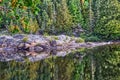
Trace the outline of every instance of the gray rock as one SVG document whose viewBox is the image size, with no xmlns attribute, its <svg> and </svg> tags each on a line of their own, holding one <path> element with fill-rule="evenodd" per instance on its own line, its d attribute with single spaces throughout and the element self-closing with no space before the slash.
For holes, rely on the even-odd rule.
<svg viewBox="0 0 120 80">
<path fill-rule="evenodd" d="M 22 39 L 26 36 L 21 34 L 17 34 L 12 37 L 18 39 Z"/>
<path fill-rule="evenodd" d="M 54 40 L 52 41 L 50 41 L 50 46 L 52 47 L 56 47 L 57 46 L 57 42 Z"/>
<path fill-rule="evenodd" d="M 14 43 L 15 41 L 12 39 L 7 39 L 4 41 L 4 45 L 5 43 L 7 47 L 8 46 Z"/>
<path fill-rule="evenodd" d="M 64 45 L 65 43 L 65 41 L 61 40 L 56 40 L 56 45 Z"/>
<path fill-rule="evenodd" d="M 21 42 L 23 43 L 18 43 L 20 44 L 16 47 L 19 49 L 23 49 L 25 47 L 25 43 Z"/>
<path fill-rule="evenodd" d="M 58 38 L 60 40 L 66 40 L 67 39 L 65 35 L 59 35 Z"/>
<path fill-rule="evenodd" d="M 0 41 L 0 46 L 2 46 L 3 42 L 4 41 Z"/>
<path fill-rule="evenodd" d="M 30 47 L 31 46 L 30 43 L 26 43 L 24 44 L 26 49 Z"/>
<path fill-rule="evenodd" d="M 3 41 L 7 38 L 4 36 L 2 37 L 0 37 L 0 41 Z"/>
<path fill-rule="evenodd" d="M 35 46 L 34 49 L 35 52 L 39 52 L 43 51 L 43 48 L 39 46 Z"/>
<path fill-rule="evenodd" d="M 34 47 L 31 46 L 29 49 L 29 52 L 34 52 Z"/>
<path fill-rule="evenodd" d="M 58 38 L 58 40 L 63 41 L 66 43 L 69 43 L 70 42 L 72 38 L 68 36 L 64 35 L 59 35 Z"/>
<path fill-rule="evenodd" d="M 3 51 L 7 53 L 14 53 L 15 52 L 14 48 L 6 48 L 8 47 L 4 48 L 3 47 Z"/>
</svg>

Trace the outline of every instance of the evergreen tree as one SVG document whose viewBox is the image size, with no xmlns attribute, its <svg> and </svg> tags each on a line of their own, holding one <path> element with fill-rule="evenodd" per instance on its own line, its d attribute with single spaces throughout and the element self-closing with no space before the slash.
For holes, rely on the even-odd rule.
<svg viewBox="0 0 120 80">
<path fill-rule="evenodd" d="M 101 0 L 99 6 L 100 4 L 99 9 L 99 16 L 97 22 L 96 21 L 95 33 L 104 39 L 120 39 L 120 2 L 119 4 L 118 0 L 111 0 L 113 1 L 109 0 Z"/>
<path fill-rule="evenodd" d="M 71 16 L 67 6 L 67 4 L 66 0 L 60 0 L 62 1 L 58 1 L 57 5 L 56 9 L 57 7 L 56 12 L 56 28 L 58 28 L 60 32 L 63 31 L 68 31 L 69 30 L 70 32 L 72 25 L 72 16 Z"/>
<path fill-rule="evenodd" d="M 81 12 L 80 1 L 78 0 L 68 0 L 67 4 L 68 2 L 68 7 L 71 15 L 72 15 L 74 25 L 75 24 L 79 24 L 77 23 L 83 24 L 83 17 Z"/>
</svg>

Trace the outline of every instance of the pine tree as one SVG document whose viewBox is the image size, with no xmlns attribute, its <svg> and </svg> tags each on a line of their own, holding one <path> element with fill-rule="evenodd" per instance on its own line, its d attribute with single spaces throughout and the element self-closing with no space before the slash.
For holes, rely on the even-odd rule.
<svg viewBox="0 0 120 80">
<path fill-rule="evenodd" d="M 71 15 L 72 15 L 74 25 L 75 24 L 79 24 L 77 23 L 83 24 L 83 18 L 81 10 L 82 11 L 81 9 L 80 2 L 79 0 L 69 0 L 67 1 L 69 10 Z"/>
<path fill-rule="evenodd" d="M 101 0 L 100 2 L 99 11 L 99 15 L 98 19 L 96 23 L 95 32 L 96 34 L 105 39 L 120 39 L 120 2 L 119 4 L 118 0 L 111 0 L 113 1 L 109 0 Z"/>
<path fill-rule="evenodd" d="M 62 1 L 58 1 L 57 5 L 56 9 L 57 7 L 56 14 L 57 12 L 56 17 L 57 17 L 56 20 L 56 28 L 57 28 L 61 31 L 66 31 L 71 30 L 72 22 L 72 16 L 71 16 L 67 6 L 67 4 L 66 0 L 60 0 Z"/>
</svg>

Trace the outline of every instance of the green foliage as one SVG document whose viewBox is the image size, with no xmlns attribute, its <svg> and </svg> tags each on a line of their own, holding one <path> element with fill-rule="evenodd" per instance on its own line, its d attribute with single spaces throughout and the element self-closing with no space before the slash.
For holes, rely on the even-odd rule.
<svg viewBox="0 0 120 80">
<path fill-rule="evenodd" d="M 83 21 L 81 10 L 80 12 L 81 7 L 80 2 L 79 0 L 75 1 L 71 0 L 72 2 L 72 3 L 65 0 L 60 0 L 62 1 L 56 0 L 41 0 L 41 3 L 40 0 L 34 0 L 36 1 L 30 0 L 15 0 L 7 1 L 3 0 L 1 4 L 3 8 L 4 6 L 6 10 L 8 10 L 7 14 L 5 10 L 3 10 L 0 13 L 3 16 L 0 16 L 0 23 L 2 23 L 1 26 L 3 26 L 7 27 L 7 29 L 11 28 L 13 25 L 13 29 L 9 31 L 11 31 L 15 33 L 21 31 L 19 32 L 27 33 L 31 33 L 31 28 L 29 27 L 29 23 L 30 25 L 32 20 L 33 22 L 31 23 L 37 22 L 39 29 L 43 30 L 45 32 L 58 33 L 56 32 L 62 33 L 64 32 L 69 33 L 67 32 L 72 31 L 72 25 L 80 23 L 80 24 L 84 23 L 84 19 Z M 14 31 L 14 26 L 16 26 L 20 29 Z M 73 3 L 74 3 L 74 5 L 72 4 Z"/>
<path fill-rule="evenodd" d="M 116 20 L 111 20 L 103 26 L 99 26 L 96 31 L 98 34 L 102 35 L 103 38 L 108 39 L 120 39 L 120 21 Z"/>
<path fill-rule="evenodd" d="M 96 36 L 87 36 L 85 39 L 86 42 L 96 42 L 101 40 Z"/>
<path fill-rule="evenodd" d="M 68 0 L 68 7 L 70 11 L 71 16 L 72 14 L 74 24 L 82 23 L 80 24 L 82 24 L 83 19 L 82 14 L 80 10 L 80 0 Z"/>
<path fill-rule="evenodd" d="M 27 33 L 32 33 L 36 32 L 36 28 L 38 31 L 38 24 L 35 18 L 35 15 L 37 15 L 36 13 L 41 10 L 37 8 L 37 5 L 41 3 L 40 2 L 39 0 L 32 1 L 32 2 L 31 6 L 29 2 L 29 6 L 27 5 L 29 1 L 28 2 L 21 0 L 12 0 L 10 1 L 2 1 L 1 6 L 2 8 L 3 6 L 2 12 L 0 12 L 0 14 L 3 16 L 0 16 L 0 23 L 2 23 L 1 26 L 5 26 L 7 29 L 13 33 L 18 33 L 18 32 L 22 33 L 20 32 Z"/>
<path fill-rule="evenodd" d="M 81 43 L 85 41 L 83 40 L 85 39 L 80 38 L 76 39 L 77 44 L 78 43 Z"/>
<path fill-rule="evenodd" d="M 119 4 L 118 0 L 111 0 L 113 1 L 107 0 L 103 0 L 98 4 L 100 5 L 98 11 L 99 9 L 99 14 L 98 16 L 97 14 L 98 18 L 96 22 L 96 25 L 94 29 L 95 33 L 100 37 L 103 39 L 106 39 L 111 40 L 109 39 L 115 40 L 120 39 L 120 21 L 119 23 L 120 19 L 119 16 L 120 18 L 120 2 Z"/>
<path fill-rule="evenodd" d="M 90 34 L 93 33 L 94 35 L 89 38 L 88 37 L 88 41 L 92 39 L 93 36 L 95 35 L 100 38 L 110 40 L 119 40 L 120 38 L 120 4 L 119 0 L 111 0 L 113 1 L 107 0 L 9 0 L 11 1 L 6 0 L 2 0 L 0 3 L 0 29 L 3 28 L 5 28 L 9 30 L 10 32 L 15 33 L 34 33 L 38 30 L 40 30 L 44 32 L 49 34 L 50 33 L 57 34 L 64 33 L 69 35 L 69 34 L 73 33 L 73 28 L 76 28 L 77 25 L 81 25 L 81 26 L 85 31 L 86 34 Z M 93 38 L 93 41 L 95 41 L 98 39 Z"/>
</svg>

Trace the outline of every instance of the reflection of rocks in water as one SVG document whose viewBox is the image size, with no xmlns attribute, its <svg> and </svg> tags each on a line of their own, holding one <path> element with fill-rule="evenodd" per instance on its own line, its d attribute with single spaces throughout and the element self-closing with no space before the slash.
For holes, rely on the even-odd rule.
<svg viewBox="0 0 120 80">
<path fill-rule="evenodd" d="M 52 55 L 56 55 L 57 54 L 57 50 L 51 50 L 50 54 Z"/>
<path fill-rule="evenodd" d="M 76 52 L 76 54 L 74 56 L 75 59 L 79 59 L 81 62 L 84 57 L 85 57 L 86 53 L 82 53 L 82 54 L 79 52 L 80 53 Z"/>
<path fill-rule="evenodd" d="M 63 57 L 70 53 L 72 51 L 68 50 L 70 51 L 53 51 L 41 52 L 42 53 L 35 55 L 37 56 L 30 56 L 27 58 L 31 61 L 38 61 L 43 59 L 48 58 L 52 56 L 53 57 L 57 56 L 58 58 L 59 56 Z M 53 54 L 53 52 L 54 52 L 54 53 Z"/>
<path fill-rule="evenodd" d="M 42 53 L 35 56 L 29 56 L 28 59 L 33 62 L 36 61 L 38 61 L 46 58 L 50 55 L 48 54 L 47 54 L 43 52 Z"/>
<path fill-rule="evenodd" d="M 39 46 L 35 46 L 34 48 L 34 52 L 35 51 L 38 53 L 43 51 L 44 49 L 43 48 Z"/>
<path fill-rule="evenodd" d="M 56 57 L 60 56 L 63 57 L 72 52 L 74 50 L 68 50 L 64 51 L 66 50 L 60 51 L 53 50 L 51 51 L 46 51 L 38 53 L 34 52 L 24 52 L 20 51 L 17 53 L 11 53 L 7 52 L 9 53 L 3 52 L 5 53 L 0 53 L 0 61 L 9 61 L 13 60 L 18 61 L 25 61 L 26 58 L 30 59 L 28 60 L 33 62 L 35 61 L 38 61 L 43 59 L 48 58 L 52 56 L 53 57 L 58 56 Z"/>
<path fill-rule="evenodd" d="M 23 57 L 18 54 L 5 53 L 0 53 L 0 61 L 9 61 L 13 60 L 18 61 L 23 61 Z"/>
</svg>

